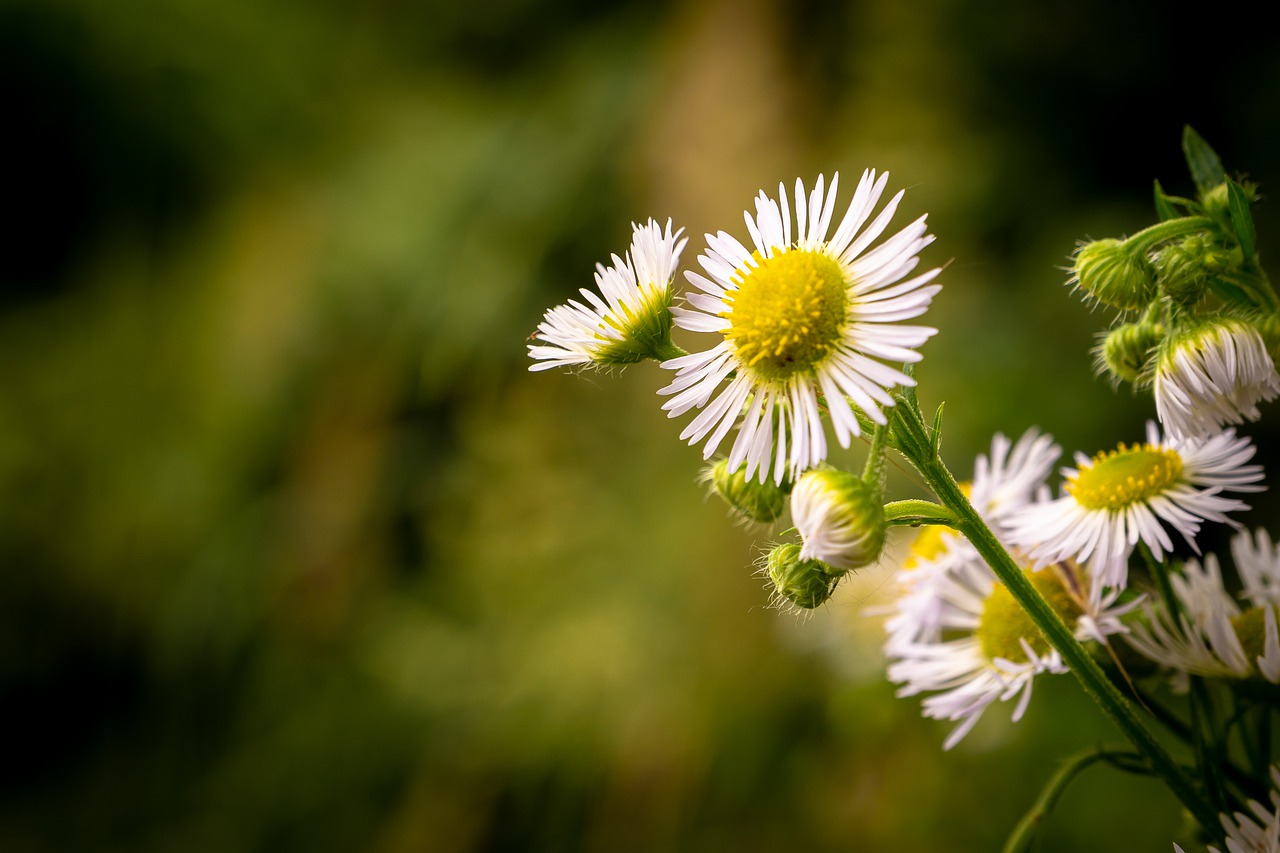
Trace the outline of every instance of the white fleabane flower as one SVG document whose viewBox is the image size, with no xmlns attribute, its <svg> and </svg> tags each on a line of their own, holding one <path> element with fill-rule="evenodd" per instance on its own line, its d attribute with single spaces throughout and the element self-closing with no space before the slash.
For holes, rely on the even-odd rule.
<svg viewBox="0 0 1280 853">
<path fill-rule="evenodd" d="M 933 608 L 937 631 L 911 639 L 907 632 L 892 633 L 884 651 L 890 659 L 888 678 L 901 685 L 896 694 L 901 697 L 930 692 L 922 702 L 925 716 L 959 723 L 942 745 L 949 750 L 971 730 L 988 706 L 997 701 L 1018 700 L 1012 716 L 1015 722 L 1021 719 L 1029 703 L 1034 679 L 1040 674 L 1059 674 L 1069 671 L 1058 652 L 1050 647 L 1040 630 L 975 551 L 971 559 L 904 571 L 908 575 L 926 571 L 920 584 L 898 603 L 902 613 L 920 613 Z M 1028 579 L 1081 640 L 1098 640 L 1125 630 L 1120 617 L 1135 605 L 1115 606 L 1116 592 L 1095 600 L 1088 594 L 1091 583 L 1084 568 L 1074 563 L 1061 563 L 1035 571 L 1023 568 Z"/>
<path fill-rule="evenodd" d="M 1254 799 L 1248 802 L 1249 814 L 1238 812 L 1233 815 L 1221 814 L 1220 819 L 1227 834 L 1227 853 L 1280 853 L 1280 768 L 1273 766 L 1271 770 L 1272 789 L 1270 793 L 1270 808 Z M 1222 853 L 1216 847 L 1208 847 L 1209 853 Z M 1177 853 L 1185 853 L 1179 845 L 1173 844 Z"/>
<path fill-rule="evenodd" d="M 633 238 L 625 257 L 614 254 L 609 268 L 598 263 L 595 279 L 599 294 L 585 288 L 579 289 L 587 304 L 573 300 L 548 310 L 533 337 L 544 343 L 529 345 L 529 355 L 537 362 L 529 367 L 531 372 L 576 365 L 600 367 L 636 363 L 648 358 L 664 358 L 670 355 L 672 283 L 686 239 L 681 239 L 682 228 L 673 233 L 670 219 L 664 231 L 652 218 L 644 225 L 633 225 Z"/>
<path fill-rule="evenodd" d="M 828 192 L 820 175 L 811 194 L 797 180 L 795 192 L 795 231 L 785 188 L 780 186 L 777 202 L 760 192 L 754 217 L 745 214 L 751 249 L 726 232 L 707 236 L 708 249 L 698 259 L 706 274 L 685 273 L 696 289 L 686 296 L 687 306 L 673 309 L 677 327 L 722 336 L 712 348 L 664 362 L 677 376 L 659 393 L 672 397 L 662 406 L 673 417 L 702 409 L 680 435 L 692 444 L 705 441 L 704 457 L 710 458 L 735 424 L 739 430 L 728 456 L 731 470 L 746 462 L 747 476 L 795 477 L 826 459 L 827 445 L 819 398 L 823 399 L 840 445 L 847 447 L 860 430 L 854 408 L 878 423 L 887 422 L 881 408 L 893 405 L 889 389 L 915 382 L 885 362 L 918 362 L 917 350 L 937 330 L 900 322 L 923 314 L 941 286 L 931 283 L 940 269 L 907 278 L 918 264 L 918 253 L 932 242 L 923 217 L 872 248 L 887 227 L 902 196 L 901 191 L 867 224 L 884 190 L 888 175 L 865 171 L 847 211 L 830 236 L 839 175 L 834 176 Z"/>
<path fill-rule="evenodd" d="M 802 546 L 798 556 L 803 560 L 819 560 L 836 570 L 845 571 L 863 567 L 877 560 L 885 542 L 886 526 L 882 493 L 858 476 L 831 468 L 807 470 L 795 485 L 790 500 L 792 520 L 802 539 Z"/>
<path fill-rule="evenodd" d="M 1035 429 L 1030 429 L 1014 445 L 1002 434 L 997 433 L 992 440 L 990 455 L 979 455 L 975 461 L 974 474 L 969 495 L 971 503 L 987 524 L 999 533 L 1003 531 L 1009 518 L 1030 503 L 1045 490 L 1047 476 L 1062 452 L 1049 435 L 1042 435 Z"/>
<path fill-rule="evenodd" d="M 1258 403 L 1273 400 L 1280 392 L 1280 378 L 1259 332 L 1245 321 L 1233 318 L 1219 318 L 1195 326 L 1185 332 L 1170 337 L 1161 348 L 1155 371 L 1154 387 L 1157 414 L 1167 433 L 1175 438 L 1213 435 L 1225 426 L 1259 419 Z"/>
<path fill-rule="evenodd" d="M 1148 604 L 1146 623 L 1135 624 L 1128 642 L 1145 657 L 1172 670 L 1179 682 L 1188 674 L 1220 678 L 1242 679 L 1259 678 L 1273 684 L 1280 683 L 1280 556 L 1265 531 L 1258 531 L 1256 538 L 1245 532 L 1233 538 L 1231 548 L 1243 585 L 1239 602 L 1226 590 L 1216 556 L 1208 554 L 1203 564 L 1188 560 L 1181 575 L 1175 574 L 1170 579 L 1181 612 L 1176 620 L 1163 605 Z"/>
<path fill-rule="evenodd" d="M 1164 440 L 1154 423 L 1148 423 L 1147 442 L 1140 445 L 1120 444 L 1116 450 L 1101 452 L 1091 459 L 1077 454 L 1077 468 L 1064 469 L 1064 494 L 1056 500 L 1033 504 L 1015 513 L 1009 523 L 1009 540 L 1039 562 L 1057 562 L 1070 558 L 1089 563 L 1096 582 L 1104 586 L 1122 586 L 1126 583 L 1128 558 L 1139 541 L 1145 542 L 1158 560 L 1174 546 L 1165 525 L 1174 529 L 1198 552 L 1194 538 L 1205 520 L 1240 526 L 1225 514 L 1247 509 L 1249 505 L 1221 493 L 1262 491 L 1262 467 L 1247 464 L 1256 451 L 1251 443 L 1230 429 L 1205 439 Z"/>
</svg>

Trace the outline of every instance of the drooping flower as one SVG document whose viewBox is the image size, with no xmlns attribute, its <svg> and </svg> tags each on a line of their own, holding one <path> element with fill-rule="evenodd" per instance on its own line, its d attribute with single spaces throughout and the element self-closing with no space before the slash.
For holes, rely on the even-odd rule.
<svg viewBox="0 0 1280 853">
<path fill-rule="evenodd" d="M 821 175 L 810 194 L 798 180 L 795 189 L 795 230 L 785 188 L 780 186 L 777 202 L 760 192 L 754 217 L 745 214 L 751 249 L 726 232 L 707 236 L 707 249 L 698 259 L 706 274 L 685 273 L 696 289 L 687 295 L 687 307 L 674 307 L 675 323 L 683 329 L 720 335 L 721 340 L 709 349 L 664 362 L 676 377 L 660 393 L 671 396 L 663 407 L 673 418 L 696 408 L 701 410 L 680 436 L 693 444 L 705 441 L 704 456 L 710 458 L 735 424 L 739 430 L 728 456 L 731 470 L 745 463 L 748 475 L 780 482 L 789 473 L 792 479 L 827 458 L 827 441 L 821 413 L 824 404 L 840 445 L 847 447 L 860 430 L 855 408 L 877 423 L 887 422 L 882 409 L 893 404 L 889 389 L 915 383 L 898 369 L 883 362 L 918 362 L 920 346 L 937 330 L 900 322 L 922 315 L 941 286 L 932 283 L 940 269 L 906 278 L 918 266 L 920 251 L 932 242 L 923 216 L 873 248 L 888 225 L 902 196 L 901 191 L 867 224 L 886 186 L 887 174 L 865 171 L 845 215 L 830 235 L 839 177 L 835 175 L 828 192 Z"/>
<path fill-rule="evenodd" d="M 1170 578 L 1180 613 L 1175 617 L 1164 605 L 1147 604 L 1147 622 L 1135 624 L 1128 642 L 1145 657 L 1172 670 L 1180 683 L 1187 674 L 1221 678 L 1242 679 L 1259 678 L 1276 685 L 1280 679 L 1280 553 L 1264 529 L 1253 536 L 1244 531 L 1232 539 L 1231 549 L 1243 586 L 1238 600 L 1227 591 L 1216 556 L 1210 553 L 1202 563 L 1188 560 L 1181 575 L 1175 573 Z"/>
<path fill-rule="evenodd" d="M 633 225 L 633 238 L 625 257 L 613 254 L 611 267 L 598 264 L 595 279 L 599 294 L 585 288 L 579 289 L 587 304 L 573 300 L 548 310 L 533 337 L 543 343 L 529 345 L 529 356 L 536 361 L 530 367 L 531 372 L 576 365 L 599 367 L 637 363 L 648 358 L 664 358 L 670 355 L 672 283 L 686 239 L 680 237 L 684 229 L 673 231 L 670 219 L 664 231 L 652 218 L 644 225 Z"/>
<path fill-rule="evenodd" d="M 1198 437 L 1212 435 L 1226 426 L 1260 418 L 1258 404 L 1280 396 L 1280 377 L 1259 331 L 1243 320 L 1227 317 L 1201 323 L 1168 339 L 1161 348 L 1156 364 L 1154 386 L 1157 415 L 1171 437 Z"/>
<path fill-rule="evenodd" d="M 1039 562 L 1058 562 L 1068 559 L 1088 562 L 1096 581 L 1104 586 L 1123 586 L 1127 579 L 1127 561 L 1138 541 L 1144 542 L 1159 561 L 1174 545 L 1165 525 L 1180 533 L 1190 546 L 1198 551 L 1194 538 L 1205 520 L 1239 526 L 1225 514 L 1249 508 L 1244 502 L 1221 493 L 1262 491 L 1262 466 L 1247 464 L 1256 450 L 1247 438 L 1237 437 L 1232 429 L 1203 439 L 1163 439 L 1154 423 L 1148 423 L 1147 441 L 1139 445 L 1120 444 L 1116 450 L 1101 452 L 1090 459 L 1077 453 L 1077 468 L 1062 469 L 1066 480 L 1061 498 L 1029 505 L 1010 518 L 1009 540 Z"/>
</svg>

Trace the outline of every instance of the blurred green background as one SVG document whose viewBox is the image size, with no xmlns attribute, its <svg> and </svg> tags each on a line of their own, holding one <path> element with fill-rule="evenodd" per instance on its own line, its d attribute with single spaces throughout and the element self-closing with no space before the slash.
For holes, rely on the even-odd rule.
<svg viewBox="0 0 1280 853">
<path fill-rule="evenodd" d="M 626 248 L 630 222 L 671 216 L 694 237 L 684 259 L 691 266 L 706 230 L 742 232 L 741 213 L 757 190 L 839 169 L 848 182 L 872 165 L 909 190 L 899 224 L 927 210 L 937 239 L 924 263 L 949 266 L 928 321 L 942 330 L 924 349 L 921 399 L 947 403 L 946 453 L 962 476 L 996 430 L 1016 435 L 1034 423 L 1086 453 L 1138 435 L 1151 403 L 1093 380 L 1087 349 L 1109 318 L 1072 297 L 1061 270 L 1077 239 L 1133 232 L 1151 221 L 1150 181 L 1191 192 L 1177 143 L 1188 122 L 1267 191 L 1280 186 L 1280 35 L 1172 16 L 1164 4 L 729 0 L 601 4 L 580 0 L 297 2 L 293 0 L 0 0 L 0 84 L 6 117 L 0 298 L 0 701 L 0 849 L 7 851 L 693 851 L 996 850 L 1061 755 L 1115 736 L 1068 679 L 1042 679 L 1025 721 L 1012 727 L 1001 705 L 951 754 L 939 750 L 948 726 L 920 719 L 918 700 L 893 700 L 867 607 L 883 603 L 887 572 L 869 569 L 808 622 L 774 612 L 750 566 L 767 534 L 740 529 L 694 482 L 701 461 L 658 407 L 663 371 L 646 364 L 613 376 L 529 375 L 525 346 L 543 311 L 590 284 L 594 263 Z M 1183 829 L 1175 802 L 1154 783 L 1097 767 L 1072 789 L 1047 827 L 1043 850 L 1166 850 Z M 1276 261 L 1278 211 L 1264 204 L 1258 223 L 1265 260 Z"/>
</svg>

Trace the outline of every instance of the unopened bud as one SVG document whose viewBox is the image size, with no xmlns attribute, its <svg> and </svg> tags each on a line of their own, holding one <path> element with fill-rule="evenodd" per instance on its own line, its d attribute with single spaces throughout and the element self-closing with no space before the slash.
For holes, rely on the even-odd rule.
<svg viewBox="0 0 1280 853">
<path fill-rule="evenodd" d="M 730 471 L 727 460 L 722 459 L 707 467 L 702 476 L 736 514 L 749 521 L 768 523 L 774 521 L 782 515 L 786 505 L 787 490 L 790 484 L 785 481 L 780 487 L 770 477 L 763 483 L 756 477 L 748 478 L 745 474 L 746 466 L 739 466 L 736 470 Z"/>
<path fill-rule="evenodd" d="M 1099 353 L 1099 362 L 1102 369 L 1121 381 L 1136 383 L 1143 377 L 1151 357 L 1165 335 L 1164 326 L 1152 323 L 1127 323 L 1112 329 L 1103 340 Z"/>
<path fill-rule="evenodd" d="M 815 559 L 804 559 L 801 555 L 801 546 L 793 543 L 777 545 L 766 557 L 766 571 L 779 599 L 803 609 L 814 609 L 829 599 L 842 573 L 831 571 L 830 567 Z"/>
<path fill-rule="evenodd" d="M 1154 266 L 1159 282 L 1160 289 L 1174 301 L 1185 306 L 1195 306 L 1207 292 L 1212 279 L 1240 263 L 1240 253 L 1238 249 L 1232 250 L 1217 243 L 1204 233 L 1192 235 L 1178 242 L 1165 246 L 1155 255 Z"/>
<path fill-rule="evenodd" d="M 1124 310 L 1132 310 L 1144 307 L 1152 301 L 1156 294 L 1156 284 L 1153 270 L 1142 253 L 1131 251 L 1121 240 L 1105 239 L 1086 244 L 1078 249 L 1074 257 L 1073 280 L 1094 299 L 1109 306 Z"/>
<path fill-rule="evenodd" d="M 830 468 L 808 470 L 801 476 L 792 493 L 791 502 L 792 519 L 803 540 L 802 557 L 821 560 L 837 570 L 844 571 L 860 568 L 877 561 L 885 543 L 887 526 L 881 492 L 863 479 L 850 473 Z"/>
</svg>

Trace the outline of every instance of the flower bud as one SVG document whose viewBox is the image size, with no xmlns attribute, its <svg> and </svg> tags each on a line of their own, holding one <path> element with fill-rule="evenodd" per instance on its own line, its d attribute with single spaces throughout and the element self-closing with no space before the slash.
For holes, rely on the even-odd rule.
<svg viewBox="0 0 1280 853">
<path fill-rule="evenodd" d="M 887 526 L 883 504 L 883 496 L 877 488 L 855 475 L 830 468 L 807 470 L 800 478 L 791 494 L 791 509 L 793 521 L 803 540 L 801 558 L 821 560 L 840 572 L 869 565 L 878 559 L 885 542 Z"/>
<path fill-rule="evenodd" d="M 1180 241 L 1166 246 L 1156 253 L 1153 264 L 1159 281 L 1160 289 L 1174 301 L 1188 307 L 1196 305 L 1206 293 L 1212 279 L 1240 263 L 1240 253 L 1219 245 L 1205 233 L 1192 235 Z"/>
<path fill-rule="evenodd" d="M 1123 324 L 1111 330 L 1104 338 L 1098 353 L 1100 368 L 1119 380 L 1134 383 L 1139 382 L 1154 351 L 1165 335 L 1165 328 L 1159 324 L 1142 322 Z"/>
<path fill-rule="evenodd" d="M 1254 324 L 1262 338 L 1267 351 L 1274 361 L 1280 361 L 1280 314 L 1273 313 L 1264 315 L 1255 319 Z"/>
<path fill-rule="evenodd" d="M 780 487 L 771 478 L 762 483 L 756 478 L 747 478 L 745 466 L 739 466 L 736 470 L 730 471 L 727 459 L 721 459 L 705 469 L 703 477 L 738 516 L 749 521 L 764 523 L 772 522 L 781 516 L 786 505 L 786 496 L 791 484 L 785 481 Z"/>
<path fill-rule="evenodd" d="M 842 573 L 832 573 L 829 567 L 815 559 L 804 559 L 801 555 L 801 546 L 796 544 L 780 544 L 767 554 L 765 568 L 778 598 L 803 609 L 814 609 L 829 599 Z"/>
<path fill-rule="evenodd" d="M 1155 277 L 1150 265 L 1142 255 L 1127 248 L 1123 242 L 1115 239 L 1105 239 L 1086 244 L 1078 249 L 1074 257 L 1073 280 L 1094 299 L 1109 306 L 1124 310 L 1140 309 L 1150 303 L 1156 294 Z"/>
</svg>

